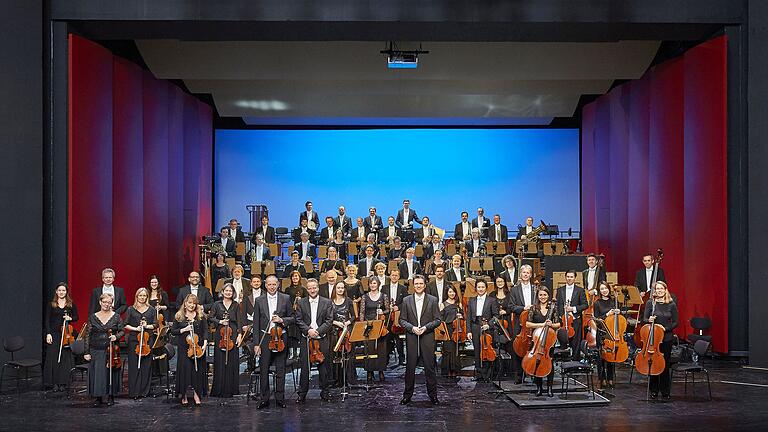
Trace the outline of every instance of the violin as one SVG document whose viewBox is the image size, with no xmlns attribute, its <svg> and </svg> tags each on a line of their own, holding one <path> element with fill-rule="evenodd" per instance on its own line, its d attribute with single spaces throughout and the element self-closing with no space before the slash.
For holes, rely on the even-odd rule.
<svg viewBox="0 0 768 432">
<path fill-rule="evenodd" d="M 57 363 L 61 363 L 61 357 L 62 351 L 64 346 L 68 346 L 75 341 L 74 332 L 74 327 L 70 324 L 68 324 L 68 320 L 64 320 L 62 326 L 62 335 L 59 350 Z M 68 313 L 66 310 L 65 314 L 68 318 Z"/>
<path fill-rule="evenodd" d="M 139 363 L 138 367 L 140 368 L 141 362 L 141 357 L 149 355 L 151 348 L 149 342 L 150 336 L 150 332 L 144 330 L 144 328 L 147 324 L 146 325 L 146 321 L 143 317 L 140 324 L 140 326 L 142 329 L 138 337 L 138 343 L 135 349 L 135 353 L 139 356 Z"/>
<path fill-rule="evenodd" d="M 492 337 L 489 331 L 482 331 L 479 338 L 480 340 L 480 346 L 481 352 L 480 354 L 481 362 L 492 362 L 496 360 L 496 352 L 492 345 Z M 487 325 L 489 322 L 485 319 L 483 319 L 483 325 Z"/>
<path fill-rule="evenodd" d="M 545 324 L 544 327 L 536 328 L 533 333 L 533 346 L 522 360 L 522 367 L 526 374 L 535 377 L 546 377 L 552 370 L 552 359 L 550 355 L 550 351 L 557 339 L 556 330 L 549 324 Z M 553 315 L 554 305 L 550 302 L 546 320 L 549 321 Z"/>
<path fill-rule="evenodd" d="M 165 319 L 163 314 L 158 309 L 156 319 L 157 323 L 155 331 L 155 334 L 159 336 L 161 335 L 166 325 L 165 324 Z"/>
<path fill-rule="evenodd" d="M 283 339 L 283 327 L 276 325 L 270 329 L 268 334 L 270 338 L 268 344 L 268 349 L 273 352 L 282 352 L 285 348 L 285 343 Z"/>
<path fill-rule="evenodd" d="M 467 337 L 467 332 L 466 319 L 457 317 L 453 322 L 452 327 L 453 325 L 451 339 L 457 345 L 466 341 Z M 461 308 L 458 308 L 458 314 L 463 316 L 463 312 Z"/>
<path fill-rule="evenodd" d="M 226 322 L 219 330 L 220 339 L 219 340 L 219 348 L 224 351 L 226 351 L 225 360 L 225 366 L 228 362 L 228 352 L 234 348 L 234 343 L 232 339 L 233 331 L 229 323 L 229 316 L 227 311 L 225 311 L 223 317 Z"/>
<path fill-rule="evenodd" d="M 118 369 L 122 368 L 122 360 L 120 356 L 120 351 L 119 346 L 110 340 L 109 349 L 109 355 L 107 361 L 107 368 L 112 369 Z M 112 334 L 112 330 L 110 328 L 107 332 L 108 337 L 111 339 Z"/>
<path fill-rule="evenodd" d="M 386 325 L 382 326 L 381 332 L 380 333 L 380 337 L 383 337 L 389 334 L 389 330 L 387 328 L 389 324 L 389 319 L 391 318 L 391 314 L 389 314 L 385 323 Z M 378 314 L 376 319 L 379 320 L 384 321 L 385 319 L 383 312 L 382 314 Z M 383 292 L 381 295 L 384 296 Z"/>
<path fill-rule="evenodd" d="M 317 339 L 308 339 L 309 355 L 309 362 L 312 364 L 318 364 L 323 363 L 325 359 L 324 355 L 321 350 L 320 345 L 320 341 Z"/>
<path fill-rule="evenodd" d="M 665 361 L 659 347 L 663 340 L 664 334 L 664 328 L 661 324 L 650 323 L 643 325 L 640 331 L 641 339 L 643 343 L 643 347 L 637 354 L 635 358 L 635 368 L 640 374 L 657 376 L 661 374 L 665 368 Z M 654 298 L 653 302 L 651 316 L 654 316 L 656 302 Z"/>
<path fill-rule="evenodd" d="M 198 335 L 194 331 L 194 323 L 191 321 L 189 321 L 189 325 L 193 327 L 185 338 L 188 345 L 187 356 L 190 358 L 194 358 L 195 360 L 203 356 L 203 352 L 202 348 L 199 344 L 199 339 Z M 197 371 L 197 362 L 195 362 L 196 369 Z"/>
<path fill-rule="evenodd" d="M 570 308 L 570 299 L 566 301 L 563 317 L 562 315 L 561 320 L 563 324 L 563 328 L 567 331 L 568 337 L 569 339 L 574 337 L 575 333 L 573 326 L 574 317 L 572 313 L 567 310 Z"/>
<path fill-rule="evenodd" d="M 601 355 L 604 360 L 613 363 L 620 363 L 625 361 L 629 355 L 628 345 L 623 336 L 627 327 L 627 321 L 625 317 L 619 314 L 612 314 L 605 318 L 605 324 L 609 332 L 604 339 L 603 344 L 603 351 Z M 614 296 L 615 304 L 615 309 L 618 309 L 618 298 Z"/>
</svg>

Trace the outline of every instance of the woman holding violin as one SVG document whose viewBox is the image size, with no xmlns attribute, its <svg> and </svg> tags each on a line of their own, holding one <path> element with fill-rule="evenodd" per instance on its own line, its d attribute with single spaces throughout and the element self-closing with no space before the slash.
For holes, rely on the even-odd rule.
<svg viewBox="0 0 768 432">
<path fill-rule="evenodd" d="M 177 355 L 176 388 L 176 394 L 181 397 L 181 405 L 188 406 L 188 389 L 192 386 L 194 402 L 198 407 L 201 403 L 201 397 L 207 394 L 206 359 L 205 353 L 208 342 L 208 327 L 203 308 L 199 303 L 197 296 L 189 293 L 185 298 L 182 304 L 182 308 L 178 310 L 174 317 L 174 321 L 171 333 L 178 338 L 179 351 Z"/>
<path fill-rule="evenodd" d="M 510 354 L 510 359 L 500 363 L 502 376 L 512 376 L 513 374 L 511 357 L 514 353 L 512 335 L 514 328 L 512 317 L 512 307 L 509 286 L 506 280 L 501 276 L 497 276 L 494 282 L 496 288 L 495 293 L 495 298 L 499 312 L 499 325 L 497 329 L 495 340 L 499 348 L 504 350 Z"/>
<path fill-rule="evenodd" d="M 157 313 L 154 307 L 150 306 L 148 300 L 149 295 L 147 289 L 143 287 L 137 290 L 135 295 L 134 304 L 127 309 L 124 329 L 128 330 L 127 337 L 128 353 L 128 394 L 135 400 L 145 397 L 149 394 L 151 377 L 151 346 L 154 341 L 153 332 L 155 328 Z"/>
<path fill-rule="evenodd" d="M 452 378 L 458 376 L 461 367 L 458 358 L 458 347 L 466 341 L 466 321 L 463 315 L 463 310 L 459 295 L 455 287 L 451 285 L 446 290 L 446 299 L 443 303 L 441 314 L 441 320 L 446 323 L 449 339 L 442 342 L 442 347 L 441 351 L 442 357 L 441 364 L 442 374 Z"/>
<path fill-rule="evenodd" d="M 670 356 L 674 338 L 673 331 L 678 326 L 678 309 L 676 304 L 673 300 L 666 283 L 662 281 L 657 281 L 654 286 L 653 297 L 646 303 L 643 322 L 649 324 L 656 324 L 664 327 L 664 336 L 659 348 L 664 358 L 665 367 L 660 375 L 650 375 L 649 380 L 650 393 L 651 399 L 657 399 L 660 391 L 663 399 L 667 400 L 670 399 L 671 384 L 670 368 Z"/>
<path fill-rule="evenodd" d="M 100 294 L 99 299 L 100 309 L 89 316 L 89 330 L 86 343 L 84 359 L 89 362 L 88 376 L 89 384 L 89 393 L 94 399 L 93 407 L 99 407 L 103 402 L 103 397 L 108 396 L 107 406 L 114 405 L 114 396 L 119 394 L 121 387 L 122 365 L 117 347 L 117 342 L 123 335 L 123 323 L 119 314 L 112 310 L 114 300 L 111 294 Z"/>
<path fill-rule="evenodd" d="M 68 383 L 70 370 L 74 365 L 73 356 L 68 346 L 75 340 L 74 328 L 71 323 L 78 320 L 78 312 L 70 296 L 67 283 L 61 282 L 57 286 L 51 302 L 47 305 L 44 322 L 46 337 L 46 355 L 43 381 L 46 388 L 52 388 L 56 391 L 61 391 L 65 389 Z"/>
<path fill-rule="evenodd" d="M 160 284 L 159 279 L 156 275 L 151 275 L 149 279 L 149 302 L 150 306 L 154 307 L 157 313 L 157 321 L 160 322 L 161 318 L 164 324 L 168 323 L 171 317 L 168 307 L 169 303 L 169 297 Z"/>
<path fill-rule="evenodd" d="M 363 293 L 363 288 L 361 282 L 357 277 L 357 266 L 353 264 L 347 265 L 347 276 L 343 281 L 345 284 L 347 295 L 353 302 L 353 315 L 356 320 L 359 316 L 360 312 L 360 304 Z"/>
<path fill-rule="evenodd" d="M 594 303 L 594 317 L 604 320 L 609 316 L 617 316 L 621 311 L 615 307 L 615 296 L 612 292 L 607 282 L 603 281 L 598 283 L 598 291 L 599 297 Z M 607 386 L 613 388 L 613 382 L 615 374 L 615 364 L 606 360 L 601 356 L 597 364 L 599 383 L 601 389 Z M 596 342 L 599 351 L 602 351 L 604 337 L 597 337 Z M 590 324 L 590 331 L 595 331 L 596 325 L 592 321 Z"/>
<path fill-rule="evenodd" d="M 334 293 L 331 299 L 332 303 L 333 329 L 330 333 L 330 345 L 332 349 L 339 345 L 339 350 L 333 353 L 334 357 L 332 375 L 332 380 L 338 386 L 342 386 L 342 382 L 343 378 L 342 373 L 346 373 L 346 381 L 348 384 L 356 382 L 357 377 L 354 365 L 354 360 L 351 356 L 352 345 L 348 340 L 352 328 L 352 324 L 355 319 L 352 305 L 352 301 L 347 295 L 346 284 L 342 281 L 338 281 L 334 287 Z M 349 357 L 342 372 L 342 355 L 345 355 Z M 343 333 L 346 340 L 339 344 L 338 342 Z"/>
<path fill-rule="evenodd" d="M 556 312 L 556 306 L 552 300 L 549 288 L 542 286 L 538 286 L 536 292 L 536 300 L 530 311 L 526 325 L 527 328 L 535 329 L 532 339 L 534 340 L 534 346 L 531 351 L 536 351 L 537 329 L 542 329 L 539 332 L 549 329 L 556 331 L 560 328 L 559 318 Z M 554 367 L 552 367 L 547 377 L 547 397 L 553 397 L 552 386 L 554 378 Z M 541 396 L 543 392 L 543 377 L 534 377 L 534 381 L 537 386 L 536 396 Z M 544 357 L 548 357 L 551 365 L 550 353 L 546 352 Z"/>
<path fill-rule="evenodd" d="M 322 274 L 334 268 L 340 275 L 344 274 L 345 270 L 344 261 L 339 258 L 338 251 L 335 246 L 329 246 L 327 250 L 327 259 L 323 260 L 323 261 L 320 267 L 320 273 Z M 341 230 L 337 230 L 337 233 L 344 233 Z"/>
<path fill-rule="evenodd" d="M 214 345 L 214 365 L 213 380 L 210 395 L 215 397 L 230 398 L 234 395 L 239 394 L 239 351 L 236 346 L 240 336 L 239 332 L 238 311 L 239 305 L 234 299 L 235 289 L 232 283 L 225 283 L 221 289 L 222 299 L 215 302 L 210 311 L 208 318 L 209 324 L 215 328 Z"/>
<path fill-rule="evenodd" d="M 381 320 L 386 321 L 386 316 L 389 312 L 389 300 L 388 296 L 380 291 L 379 279 L 376 277 L 370 277 L 368 286 L 369 290 L 362 298 L 362 305 L 360 315 L 360 321 Z M 368 373 L 367 375 L 368 381 L 372 381 L 374 377 L 374 372 L 378 372 L 380 382 L 384 380 L 384 372 L 388 363 L 387 346 L 387 334 L 382 328 L 382 333 L 380 337 L 373 341 L 365 342 L 365 351 L 367 355 L 378 355 L 373 359 L 367 358 L 365 361 L 365 369 Z"/>
</svg>

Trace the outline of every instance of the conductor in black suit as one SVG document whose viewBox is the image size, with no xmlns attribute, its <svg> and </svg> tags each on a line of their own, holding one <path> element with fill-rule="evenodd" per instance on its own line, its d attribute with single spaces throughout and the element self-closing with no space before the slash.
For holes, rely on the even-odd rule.
<svg viewBox="0 0 768 432">
<path fill-rule="evenodd" d="M 419 359 L 421 359 L 424 367 L 428 395 L 433 405 L 440 404 L 437 395 L 437 389 L 434 329 L 440 325 L 440 312 L 436 298 L 425 293 L 426 284 L 423 276 L 418 275 L 413 278 L 414 294 L 408 296 L 403 300 L 399 323 L 406 331 L 406 339 L 407 353 L 406 358 L 405 387 L 403 397 L 400 403 L 404 405 L 410 402 L 414 391 L 415 383 L 415 371 Z"/>
<path fill-rule="evenodd" d="M 102 270 L 102 279 L 103 285 L 92 290 L 89 309 L 91 314 L 97 312 L 101 309 L 99 302 L 99 299 L 102 294 L 111 294 L 113 297 L 113 310 L 119 315 L 123 314 L 127 308 L 127 300 L 123 289 L 113 285 L 115 277 L 115 271 L 109 267 Z"/>
<path fill-rule="evenodd" d="M 177 310 L 181 309 L 185 299 L 190 294 L 195 294 L 198 299 L 198 303 L 203 306 L 204 311 L 207 313 L 209 312 L 214 303 L 214 299 L 211 294 L 210 290 L 206 287 L 200 284 L 201 277 L 197 271 L 191 271 L 188 277 L 189 284 L 181 287 L 176 299 L 176 306 Z"/>
<path fill-rule="evenodd" d="M 650 254 L 643 255 L 643 262 L 644 268 L 637 271 L 636 275 L 635 284 L 641 294 L 644 294 L 651 291 L 651 284 L 653 280 L 666 282 L 665 274 L 662 268 L 658 267 L 657 272 L 654 274 L 656 270 L 654 255 Z"/>
<path fill-rule="evenodd" d="M 560 316 L 564 315 L 567 301 L 569 303 L 568 312 L 573 315 L 574 319 L 572 325 L 575 331 L 574 336 L 568 340 L 571 348 L 571 356 L 572 360 L 578 361 L 580 357 L 580 347 L 583 331 L 582 322 L 582 312 L 588 308 L 586 293 L 582 287 L 575 285 L 576 275 L 576 270 L 568 270 L 565 275 L 566 285 L 558 288 L 556 294 L 557 309 Z"/>
<path fill-rule="evenodd" d="M 255 243 L 255 238 L 256 234 L 261 234 L 263 239 L 265 243 L 270 244 L 276 243 L 275 232 L 275 228 L 269 225 L 269 220 L 268 216 L 264 215 L 261 220 L 261 225 L 251 238 Z"/>
</svg>

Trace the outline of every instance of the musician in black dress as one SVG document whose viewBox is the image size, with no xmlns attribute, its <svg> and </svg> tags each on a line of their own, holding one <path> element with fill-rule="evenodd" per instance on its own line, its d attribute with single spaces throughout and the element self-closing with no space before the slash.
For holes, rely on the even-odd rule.
<svg viewBox="0 0 768 432">
<path fill-rule="evenodd" d="M 674 337 L 673 330 L 677 327 L 679 322 L 678 309 L 668 289 L 666 282 L 661 281 L 657 281 L 654 286 L 653 298 L 646 303 L 643 323 L 658 324 L 664 326 L 664 337 L 659 348 L 664 357 L 665 363 L 665 370 L 659 375 L 649 377 L 650 385 L 651 398 L 656 399 L 660 391 L 663 399 L 669 400 L 671 388 L 670 361 L 671 351 Z"/>
<path fill-rule="evenodd" d="M 336 270 L 339 275 L 344 274 L 346 266 L 346 262 L 339 258 L 337 249 L 333 246 L 329 246 L 327 252 L 328 258 L 323 261 L 320 267 L 320 274 L 325 273 L 332 269 Z"/>
<path fill-rule="evenodd" d="M 598 284 L 599 298 L 593 303 L 594 311 L 594 317 L 604 320 L 611 315 L 616 315 L 620 313 L 620 309 L 615 308 L 614 294 L 612 293 L 608 283 L 603 281 Z M 599 384 L 601 389 L 606 387 L 606 382 L 608 387 L 612 388 L 615 374 L 615 364 L 604 360 L 601 355 L 598 361 L 597 368 L 598 372 Z M 601 350 L 604 338 L 600 335 L 596 335 L 596 341 L 599 353 Z M 590 331 L 594 331 L 595 325 L 590 322 Z"/>
<path fill-rule="evenodd" d="M 538 286 L 536 291 L 537 295 L 536 301 L 530 310 L 526 327 L 534 329 L 532 339 L 535 340 L 538 334 L 537 329 L 543 328 L 547 325 L 556 331 L 560 328 L 559 318 L 556 309 L 556 305 L 551 299 L 549 288 L 542 286 Z M 554 366 L 547 377 L 547 397 L 553 397 L 552 386 L 554 378 Z M 541 396 L 543 392 L 543 378 L 539 377 L 534 377 L 534 382 L 537 386 L 536 396 Z"/>
<path fill-rule="evenodd" d="M 290 284 L 284 289 L 284 293 L 288 295 L 294 312 L 298 306 L 298 300 L 307 296 L 306 288 L 301 283 L 301 274 L 297 271 L 295 271 L 290 274 Z M 290 358 L 293 358 L 297 356 L 299 345 L 300 347 L 300 332 L 297 326 L 290 326 L 287 330 L 289 340 Z"/>
<path fill-rule="evenodd" d="M 458 353 L 459 345 L 453 339 L 454 331 L 455 321 L 458 319 L 463 319 L 463 310 L 460 297 L 455 287 L 449 285 L 446 291 L 447 297 L 442 306 L 441 316 L 441 320 L 446 323 L 449 337 L 449 340 L 443 341 L 441 351 L 442 356 L 441 363 L 441 373 L 451 378 L 458 376 L 461 369 Z M 466 326 L 466 321 L 461 322 Z"/>
<path fill-rule="evenodd" d="M 149 277 L 149 305 L 155 308 L 158 315 L 157 320 L 158 322 L 161 315 L 163 317 L 163 321 L 167 324 L 172 317 L 168 307 L 170 303 L 168 294 L 164 290 L 161 285 L 159 279 L 155 274 Z"/>
<path fill-rule="evenodd" d="M 387 261 L 395 260 L 399 263 L 401 260 L 405 258 L 406 248 L 403 244 L 401 237 L 395 237 L 392 242 L 392 246 L 389 249 L 387 256 Z"/>
<path fill-rule="evenodd" d="M 355 321 L 352 301 L 347 295 L 347 286 L 343 281 L 339 281 L 334 286 L 334 294 L 331 299 L 332 303 L 333 328 L 330 332 L 331 338 L 331 348 L 336 346 L 339 338 L 346 327 L 347 331 L 346 339 L 351 331 L 354 319 Z M 334 359 L 332 377 L 337 386 L 342 386 L 344 377 L 342 373 L 346 373 L 346 384 L 355 383 L 357 377 L 351 352 L 345 352 L 343 345 L 340 350 L 333 353 Z M 343 355 L 345 358 L 344 362 L 340 361 Z M 342 372 L 342 363 L 345 370 Z"/>
<path fill-rule="evenodd" d="M 363 293 L 363 288 L 361 282 L 357 277 L 357 265 L 351 264 L 347 266 L 347 276 L 343 282 L 345 283 L 347 296 L 353 301 L 353 315 L 356 321 L 360 314 L 360 304 L 362 300 Z"/>
<path fill-rule="evenodd" d="M 299 253 L 296 249 L 291 252 L 291 260 L 285 267 L 281 276 L 283 279 L 290 278 L 292 273 L 295 271 L 299 272 L 301 277 L 306 277 L 306 271 L 305 267 L 303 263 L 299 261 Z"/>
<path fill-rule="evenodd" d="M 211 267 L 211 285 L 214 289 L 217 285 L 219 279 L 226 279 L 232 277 L 231 272 L 229 265 L 225 262 L 226 254 L 224 253 L 218 253 L 215 258 L 215 261 Z"/>
<path fill-rule="evenodd" d="M 176 394 L 181 397 L 181 404 L 184 406 L 188 405 L 188 398 L 187 394 L 190 387 L 192 388 L 194 402 L 198 407 L 201 403 L 201 398 L 207 394 L 207 378 L 206 373 L 207 365 L 205 353 L 207 349 L 208 339 L 208 326 L 202 306 L 198 302 L 197 296 L 189 293 L 182 302 L 182 306 L 174 316 L 174 321 L 171 333 L 178 338 L 179 351 L 177 355 L 176 386 Z M 196 336 L 197 341 L 196 345 L 200 347 L 203 354 L 198 357 L 192 345 Z"/>
<path fill-rule="evenodd" d="M 235 345 L 239 332 L 238 312 L 239 308 L 238 302 L 234 300 L 235 288 L 231 283 L 225 283 L 222 289 L 222 299 L 215 302 L 208 317 L 208 323 L 215 327 L 214 346 L 214 372 L 210 395 L 214 397 L 230 398 L 234 395 L 239 394 L 239 352 Z M 229 328 L 231 345 L 224 343 L 222 334 L 228 330 Z"/>
<path fill-rule="evenodd" d="M 149 395 L 151 376 L 151 359 L 152 355 L 147 348 L 152 346 L 157 314 L 155 309 L 149 305 L 148 299 L 149 295 L 147 289 L 143 287 L 136 290 L 134 304 L 127 309 L 124 329 L 128 331 L 126 338 L 128 349 L 127 355 L 128 359 L 128 395 L 136 400 Z M 140 351 L 149 351 L 138 356 Z M 138 346 L 141 337 L 141 347 Z"/>
<path fill-rule="evenodd" d="M 381 319 L 386 320 L 386 316 L 389 312 L 389 300 L 388 296 L 380 291 L 380 286 L 377 278 L 373 277 L 369 279 L 368 286 L 369 290 L 362 298 L 360 316 L 361 321 Z M 377 357 L 373 359 L 369 358 L 365 359 L 364 366 L 367 373 L 368 381 L 372 381 L 374 377 L 374 372 L 378 371 L 380 381 L 384 381 L 384 372 L 388 363 L 387 350 L 387 336 L 382 336 L 377 339 L 365 343 L 365 349 L 366 355 L 371 355 L 375 354 Z"/>
<path fill-rule="evenodd" d="M 348 244 L 344 237 L 345 235 L 344 230 L 336 230 L 334 234 L 334 240 L 330 243 L 336 249 L 338 258 L 342 260 L 345 265 L 348 261 Z"/>
<path fill-rule="evenodd" d="M 90 328 L 86 339 L 86 343 L 84 359 L 89 362 L 88 378 L 89 382 L 89 394 L 95 398 L 93 405 L 100 406 L 103 402 L 103 397 L 108 396 L 107 406 L 114 405 L 114 395 L 120 394 L 122 369 L 110 363 L 110 349 L 114 350 L 118 340 L 123 336 L 123 323 L 118 312 L 112 310 L 113 306 L 113 298 L 111 294 L 100 294 L 98 301 L 100 310 L 90 315 L 88 323 Z"/>
<path fill-rule="evenodd" d="M 514 355 L 512 334 L 514 329 L 514 325 L 512 321 L 512 307 L 509 286 L 503 277 L 499 276 L 495 278 L 495 290 L 494 295 L 499 312 L 499 322 L 501 325 L 496 327 L 495 341 L 499 349 L 503 350 L 510 354 L 510 358 L 498 363 L 500 370 L 498 372 L 504 376 L 511 376 L 514 374 L 512 360 L 512 355 Z"/>
<path fill-rule="evenodd" d="M 65 322 L 68 326 L 79 319 L 77 309 L 70 296 L 67 283 L 62 282 L 57 285 L 52 301 L 47 305 L 44 322 L 46 337 L 46 359 L 44 371 L 44 384 L 47 389 L 53 387 L 55 391 L 60 391 L 65 389 L 68 383 L 70 370 L 74 366 L 74 362 L 70 347 L 66 342 L 62 348 L 62 332 Z"/>
</svg>

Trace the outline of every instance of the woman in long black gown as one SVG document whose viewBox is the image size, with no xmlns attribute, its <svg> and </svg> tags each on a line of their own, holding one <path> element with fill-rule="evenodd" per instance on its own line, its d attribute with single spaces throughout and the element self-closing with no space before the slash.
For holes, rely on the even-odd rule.
<svg viewBox="0 0 768 432">
<path fill-rule="evenodd" d="M 172 319 L 171 313 L 169 307 L 169 297 L 160 284 L 159 278 L 155 275 L 151 275 L 149 279 L 149 304 L 156 309 L 156 334 L 163 339 L 154 343 L 155 349 L 152 362 L 153 374 L 157 377 L 161 377 L 166 376 L 169 361 L 167 355 L 163 356 L 165 352 L 165 346 L 168 342 L 168 338 L 167 334 L 160 334 L 160 327 L 167 327 L 171 323 Z"/>
<path fill-rule="evenodd" d="M 620 313 L 620 309 L 614 308 L 615 304 L 613 294 L 607 282 L 599 282 L 598 289 L 600 298 L 594 302 L 594 317 L 604 320 L 610 315 L 615 315 Z M 613 383 L 615 371 L 615 364 L 607 361 L 601 357 L 598 359 L 597 366 L 600 390 L 607 386 L 613 388 Z M 601 352 L 604 337 L 597 337 L 596 340 L 598 351 Z M 590 321 L 590 330 L 595 325 Z"/>
<path fill-rule="evenodd" d="M 66 283 L 62 282 L 57 285 L 53 298 L 46 308 L 44 324 L 46 336 L 46 359 L 44 371 L 44 384 L 46 388 L 53 387 L 56 392 L 65 389 L 68 383 L 70 371 L 74 364 L 73 356 L 67 343 L 60 349 L 62 338 L 62 331 L 65 319 L 69 325 L 79 319 L 77 309 L 72 300 Z"/>
<path fill-rule="evenodd" d="M 102 294 L 99 298 L 100 310 L 89 316 L 89 331 L 86 340 L 86 349 L 84 357 L 89 363 L 88 377 L 89 383 L 89 394 L 95 398 L 93 406 L 100 406 L 103 402 L 103 397 L 108 396 L 107 406 L 114 405 L 114 396 L 120 394 L 122 373 L 122 368 L 109 367 L 110 348 L 114 349 L 118 341 L 123 335 L 123 324 L 119 314 L 112 310 L 114 300 L 112 294 Z"/>
<path fill-rule="evenodd" d="M 537 298 L 530 310 L 526 327 L 534 329 L 534 338 L 536 338 L 536 330 L 542 328 L 548 323 L 552 329 L 557 330 L 560 328 L 559 317 L 555 311 L 550 314 L 550 309 L 555 308 L 555 303 L 550 301 L 551 297 L 549 289 L 544 286 L 539 286 L 536 291 Z M 552 386 L 554 378 L 554 366 L 546 378 L 547 380 L 547 397 L 553 397 Z M 534 382 L 537 386 L 536 396 L 541 396 L 543 393 L 543 378 L 539 377 L 535 377 Z"/>
<path fill-rule="evenodd" d="M 326 272 L 331 269 L 335 269 L 339 275 L 343 275 L 345 270 L 345 262 L 339 258 L 337 249 L 333 246 L 329 246 L 327 252 L 328 258 L 323 261 L 320 267 L 320 274 L 328 273 Z"/>
<path fill-rule="evenodd" d="M 222 337 L 222 330 L 229 328 L 231 332 L 231 339 L 233 346 L 236 340 L 240 326 L 238 322 L 238 303 L 233 299 L 235 288 L 231 283 L 225 283 L 221 291 L 224 298 L 215 302 L 212 307 L 208 319 L 209 323 L 215 327 L 214 346 L 214 365 L 213 380 L 210 395 L 215 397 L 230 398 L 234 395 L 239 394 L 239 360 L 238 349 L 234 346 L 228 350 L 221 347 Z"/>
<path fill-rule="evenodd" d="M 357 266 L 353 264 L 347 265 L 347 276 L 343 281 L 345 284 L 347 295 L 353 302 L 353 316 L 356 321 L 360 315 L 360 304 L 363 293 L 363 288 L 359 279 L 357 279 Z"/>
<path fill-rule="evenodd" d="M 332 299 L 333 317 L 333 321 L 334 329 L 330 332 L 331 350 L 335 347 L 342 331 L 346 326 L 348 333 L 351 333 L 354 318 L 353 314 L 352 301 L 347 295 L 346 284 L 342 281 L 338 281 L 334 287 L 334 294 Z M 354 353 L 339 352 L 339 353 L 334 352 L 333 373 L 333 380 L 337 386 L 343 386 L 344 377 L 343 373 L 346 373 L 346 385 L 355 383 L 357 377 L 354 365 Z M 346 356 L 344 363 L 344 370 L 342 370 L 341 356 Z"/>
<path fill-rule="evenodd" d="M 449 339 L 442 342 L 441 355 L 442 355 L 441 364 L 441 373 L 451 378 L 456 377 L 461 369 L 459 361 L 457 344 L 453 341 L 454 323 L 456 319 L 464 319 L 461 300 L 455 287 L 451 285 L 446 290 L 447 297 L 442 306 L 441 319 L 446 325 L 448 331 Z M 467 321 L 464 321 L 465 326 Z"/>
<path fill-rule="evenodd" d="M 335 233 L 335 237 L 331 245 L 336 248 L 338 258 L 344 262 L 345 266 L 348 261 L 348 245 L 344 238 L 344 234 L 343 230 L 337 230 Z"/>
<path fill-rule="evenodd" d="M 157 313 L 154 307 L 150 306 L 148 300 L 149 295 L 147 289 L 143 287 L 136 291 L 134 304 L 127 309 L 124 329 L 130 331 L 127 335 L 128 381 L 128 395 L 136 400 L 140 398 L 148 396 L 150 389 L 152 367 L 151 362 L 152 355 L 150 350 L 148 355 L 142 354 L 141 358 L 137 352 L 140 337 L 146 337 L 141 334 L 149 335 L 145 342 L 151 348 L 154 336 L 152 332 L 155 328 Z M 145 343 L 142 339 L 142 349 Z"/>
<path fill-rule="evenodd" d="M 306 289 L 301 283 L 302 274 L 298 271 L 292 271 L 290 274 L 290 284 L 285 288 L 284 293 L 288 295 L 294 312 L 295 312 L 298 306 L 297 300 L 308 296 Z M 287 331 L 288 335 L 288 343 L 290 351 L 290 357 L 298 357 L 298 353 L 301 340 L 301 333 L 296 324 L 288 327 Z"/>
<path fill-rule="evenodd" d="M 205 354 L 208 342 L 208 327 L 203 308 L 199 303 L 197 296 L 189 293 L 184 300 L 183 307 L 175 314 L 173 326 L 171 331 L 173 335 L 178 336 L 179 351 L 177 355 L 176 386 L 176 394 L 181 397 L 181 404 L 184 406 L 188 405 L 187 391 L 192 386 L 195 405 L 201 405 L 201 397 L 207 395 L 207 378 L 206 371 L 207 367 Z M 197 345 L 202 349 L 203 355 L 199 357 L 188 355 L 188 348 L 193 339 L 193 335 L 198 337 Z"/>
<path fill-rule="evenodd" d="M 382 316 L 386 321 L 386 316 L 389 312 L 389 300 L 387 295 L 379 290 L 379 282 L 377 277 L 371 277 L 368 284 L 369 290 L 362 298 L 362 307 L 360 315 L 360 321 L 375 320 Z M 387 337 L 383 336 L 373 341 L 365 342 L 365 351 L 367 355 L 375 354 L 378 356 L 374 359 L 367 358 L 364 362 L 364 367 L 367 372 L 368 381 L 372 381 L 374 376 L 374 372 L 379 371 L 379 381 L 384 381 L 384 372 L 388 363 L 387 346 Z"/>
<path fill-rule="evenodd" d="M 512 335 L 513 331 L 511 297 L 509 287 L 505 279 L 498 275 L 495 280 L 495 297 L 499 310 L 499 322 L 508 331 L 506 335 L 500 326 L 496 326 L 496 331 L 495 340 L 499 348 L 511 355 L 509 359 L 497 362 L 497 365 L 502 369 L 498 372 L 505 376 L 513 376 L 513 370 L 511 356 L 514 355 Z M 506 338 L 508 334 L 511 338 Z"/>
</svg>

